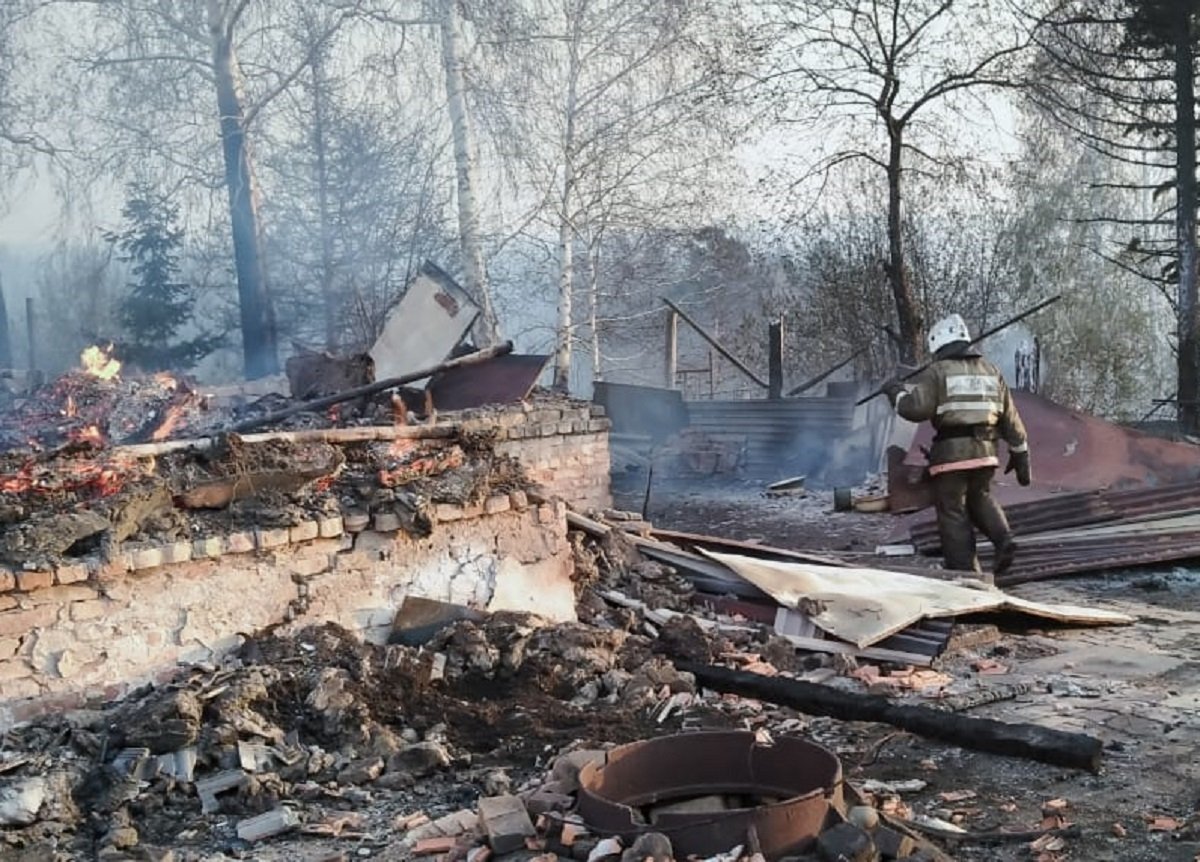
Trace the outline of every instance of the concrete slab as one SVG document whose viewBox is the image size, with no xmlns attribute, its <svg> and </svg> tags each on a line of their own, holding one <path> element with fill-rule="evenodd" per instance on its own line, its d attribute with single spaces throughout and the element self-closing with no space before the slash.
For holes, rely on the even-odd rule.
<svg viewBox="0 0 1200 862">
<path fill-rule="evenodd" d="M 1150 651 L 1118 646 L 1088 646 L 1033 660 L 1022 665 L 1022 672 L 1042 675 L 1060 673 L 1072 676 L 1090 677 L 1099 680 L 1117 678 L 1121 679 L 1150 678 L 1164 674 L 1184 663 L 1184 659 Z"/>
</svg>

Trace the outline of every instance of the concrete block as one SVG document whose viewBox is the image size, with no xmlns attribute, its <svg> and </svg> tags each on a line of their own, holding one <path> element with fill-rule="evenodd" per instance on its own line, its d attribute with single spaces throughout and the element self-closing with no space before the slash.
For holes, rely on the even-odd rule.
<svg viewBox="0 0 1200 862">
<path fill-rule="evenodd" d="M 150 547 L 136 550 L 132 552 L 132 565 L 134 571 L 140 571 L 160 567 L 164 561 L 164 549 L 161 547 Z"/>
<path fill-rule="evenodd" d="M 512 795 L 490 797 L 481 797 L 478 803 L 480 818 L 488 837 L 489 844 L 496 855 L 506 854 L 525 847 L 525 839 L 536 834 L 533 824 L 525 807 L 520 798 Z"/>
<path fill-rule="evenodd" d="M 16 589 L 16 583 L 15 572 L 6 566 L 0 566 L 0 592 L 7 592 Z"/>
<path fill-rule="evenodd" d="M 318 526 L 318 535 L 322 538 L 335 538 L 341 536 L 343 532 L 343 519 L 340 515 L 322 519 L 317 522 Z"/>
<path fill-rule="evenodd" d="M 464 509 L 452 504 L 440 503 L 435 506 L 435 520 L 438 522 L 448 522 L 457 521 L 463 519 L 465 515 Z"/>
<path fill-rule="evenodd" d="M 298 826 L 300 822 L 299 816 L 292 808 L 280 807 L 266 813 L 240 821 L 237 827 L 237 834 L 240 839 L 249 842 L 254 842 L 282 834 Z"/>
<path fill-rule="evenodd" d="M 47 588 L 54 585 L 54 571 L 22 571 L 15 571 L 16 586 L 17 590 L 28 592 Z"/>
<path fill-rule="evenodd" d="M 189 541 L 181 541 L 166 545 L 163 549 L 163 558 L 164 564 L 175 564 L 187 562 L 192 559 L 192 543 Z"/>
<path fill-rule="evenodd" d="M 63 585 L 76 583 L 87 580 L 89 572 L 85 563 L 76 563 L 74 564 L 64 564 L 57 567 L 55 571 L 55 579 L 58 584 Z"/>
<path fill-rule="evenodd" d="M 373 517 L 373 527 L 375 531 L 388 533 L 398 531 L 402 525 L 398 516 L 392 512 L 378 512 Z"/>
<path fill-rule="evenodd" d="M 202 803 L 202 812 L 208 814 L 214 813 L 221 808 L 215 795 L 230 789 L 243 786 L 248 780 L 248 775 L 239 769 L 230 769 L 196 782 L 196 792 Z"/>
<path fill-rule="evenodd" d="M 21 644 L 21 640 L 17 638 L 0 638 L 0 661 L 5 661 L 14 657 L 20 648 Z"/>
<path fill-rule="evenodd" d="M 319 537 L 320 533 L 320 528 L 317 521 L 306 521 L 289 528 L 289 541 L 294 544 L 313 540 Z"/>
<path fill-rule="evenodd" d="M 367 529 L 370 523 L 371 519 L 368 513 L 357 510 L 353 510 L 344 514 L 342 518 L 344 528 L 346 532 L 357 533 Z"/>
<path fill-rule="evenodd" d="M 605 408 L 601 405 L 597 404 L 591 404 L 588 411 L 591 418 L 600 418 L 606 416 Z"/>
<path fill-rule="evenodd" d="M 518 511 L 525 511 L 529 506 L 528 498 L 525 492 L 521 490 L 511 491 L 509 496 L 512 508 Z"/>
<path fill-rule="evenodd" d="M 17 598 L 11 594 L 0 595 L 0 611 L 5 611 L 16 607 L 20 604 Z"/>
<path fill-rule="evenodd" d="M 586 430 L 590 433 L 610 432 L 612 424 L 610 419 L 606 418 L 600 418 L 598 419 L 593 419 L 589 421 Z"/>
<path fill-rule="evenodd" d="M 288 528 L 256 528 L 254 533 L 255 546 L 259 551 L 282 547 L 288 544 L 290 536 Z"/>
<path fill-rule="evenodd" d="M 290 563 L 293 574 L 300 578 L 309 578 L 330 571 L 332 564 L 329 553 L 320 552 L 297 555 Z"/>
</svg>

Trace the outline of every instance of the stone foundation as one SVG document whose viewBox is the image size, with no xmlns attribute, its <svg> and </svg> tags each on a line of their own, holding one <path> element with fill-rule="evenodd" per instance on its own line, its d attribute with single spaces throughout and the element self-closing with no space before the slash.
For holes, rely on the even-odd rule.
<svg viewBox="0 0 1200 862">
<path fill-rule="evenodd" d="M 352 513 L 277 529 L 266 528 L 161 545 L 127 546 L 110 559 L 73 561 L 45 571 L 0 569 L 0 730 L 40 714 L 118 698 L 139 685 L 171 678 L 181 665 L 216 659 L 241 644 L 243 636 L 280 623 L 286 632 L 331 620 L 377 643 L 387 639 L 395 613 L 408 594 L 495 610 L 529 610 L 555 620 L 574 619 L 573 565 L 567 537 L 565 501 L 584 509 L 610 505 L 607 421 L 588 406 L 520 407 L 501 413 L 456 416 L 454 424 L 464 431 L 499 427 L 496 451 L 517 458 L 554 503 L 532 504 L 524 492 L 495 496 L 472 506 L 437 505 L 431 536 L 419 539 L 401 530 L 395 515 Z"/>
</svg>

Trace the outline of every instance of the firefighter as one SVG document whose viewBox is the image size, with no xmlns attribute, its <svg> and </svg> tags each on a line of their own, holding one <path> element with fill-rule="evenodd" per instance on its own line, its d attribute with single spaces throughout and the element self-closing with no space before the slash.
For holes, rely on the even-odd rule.
<svg viewBox="0 0 1200 862">
<path fill-rule="evenodd" d="M 995 549 L 994 574 L 1003 574 L 1011 565 L 1017 547 L 1003 510 L 991 494 L 991 482 L 999 465 L 997 443 L 1001 438 L 1008 446 L 1008 461 L 1005 473 L 1014 472 L 1022 487 L 1031 484 L 1031 468 L 1026 432 L 1007 385 L 999 369 L 970 346 L 971 336 L 962 316 L 954 313 L 935 324 L 929 332 L 928 345 L 934 361 L 906 384 L 897 379 L 889 380 L 883 388 L 900 416 L 912 422 L 931 421 L 936 433 L 928 456 L 945 568 L 980 573 L 973 526 L 989 537 Z"/>
</svg>

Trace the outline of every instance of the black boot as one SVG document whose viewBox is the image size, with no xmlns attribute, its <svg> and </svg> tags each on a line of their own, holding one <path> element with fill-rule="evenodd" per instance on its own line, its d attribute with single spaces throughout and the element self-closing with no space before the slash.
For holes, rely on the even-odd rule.
<svg viewBox="0 0 1200 862">
<path fill-rule="evenodd" d="M 993 564 L 993 575 L 1000 576 L 1004 574 L 1011 568 L 1017 548 L 1017 544 L 1010 536 L 1004 539 L 995 545 L 995 552 Z"/>
</svg>

